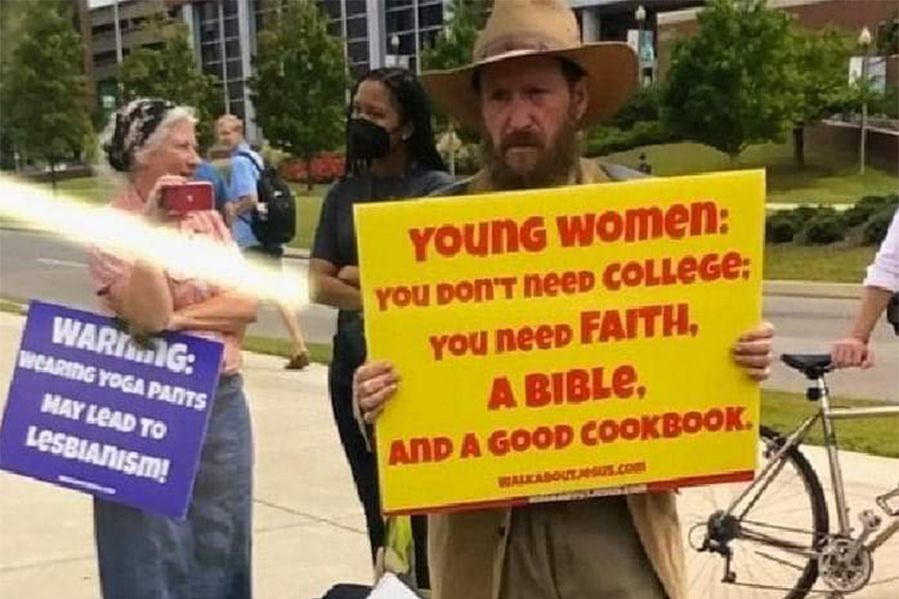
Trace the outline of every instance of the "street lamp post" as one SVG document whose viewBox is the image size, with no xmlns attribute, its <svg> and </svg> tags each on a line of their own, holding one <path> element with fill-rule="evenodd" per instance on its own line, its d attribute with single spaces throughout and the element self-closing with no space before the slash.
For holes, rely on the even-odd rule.
<svg viewBox="0 0 899 599">
<path fill-rule="evenodd" d="M 872 38 L 871 34 L 868 28 L 864 27 L 859 35 L 858 42 L 863 51 L 861 69 L 860 88 L 863 95 L 862 100 L 862 110 L 860 130 L 860 147 L 859 151 L 860 161 L 859 173 L 863 176 L 865 172 L 866 158 L 867 118 L 868 108 L 868 53 Z"/>
<path fill-rule="evenodd" d="M 455 135 L 453 123 L 451 117 L 448 116 L 448 132 L 447 134 L 449 146 L 448 155 L 449 153 L 449 169 L 451 177 L 455 177 L 456 171 L 455 157 L 456 151 L 454 142 L 456 137 Z M 452 44 L 454 37 L 453 29 L 449 27 L 444 27 L 444 36 L 448 43 Z"/>
<path fill-rule="evenodd" d="M 634 14 L 636 20 L 638 24 L 638 40 L 637 45 L 639 82 L 641 86 L 645 86 L 644 77 L 643 52 L 644 38 L 644 27 L 646 16 L 646 11 L 643 5 L 639 5 Z"/>
</svg>

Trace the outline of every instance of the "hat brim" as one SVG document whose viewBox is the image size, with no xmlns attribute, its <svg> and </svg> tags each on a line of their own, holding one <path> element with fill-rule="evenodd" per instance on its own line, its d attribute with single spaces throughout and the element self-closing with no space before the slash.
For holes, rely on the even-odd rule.
<svg viewBox="0 0 899 599">
<path fill-rule="evenodd" d="M 474 86 L 473 78 L 476 71 L 486 65 L 531 56 L 552 56 L 568 60 L 580 66 L 585 71 L 588 90 L 588 107 L 579 125 L 586 127 L 602 121 L 614 115 L 627 101 L 636 89 L 638 83 L 636 54 L 628 44 L 617 42 L 598 42 L 561 50 L 525 50 L 507 53 L 458 69 L 424 72 L 421 79 L 432 100 L 464 128 L 473 131 L 478 131 L 481 127 L 480 100 Z"/>
</svg>

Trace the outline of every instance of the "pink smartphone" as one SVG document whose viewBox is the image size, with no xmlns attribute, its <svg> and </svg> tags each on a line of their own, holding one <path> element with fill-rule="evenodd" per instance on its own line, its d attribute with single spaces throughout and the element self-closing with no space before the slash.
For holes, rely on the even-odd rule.
<svg viewBox="0 0 899 599">
<path fill-rule="evenodd" d="M 213 185 L 208 182 L 189 182 L 184 184 L 167 186 L 162 188 L 162 207 L 167 210 L 181 214 L 193 211 L 214 210 Z"/>
</svg>

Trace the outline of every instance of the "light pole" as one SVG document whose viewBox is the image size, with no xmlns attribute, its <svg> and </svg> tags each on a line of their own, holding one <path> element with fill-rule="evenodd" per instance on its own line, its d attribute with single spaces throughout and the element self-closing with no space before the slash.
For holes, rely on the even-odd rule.
<svg viewBox="0 0 899 599">
<path fill-rule="evenodd" d="M 865 172 L 866 152 L 868 98 L 868 53 L 872 38 L 870 31 L 867 27 L 863 27 L 858 39 L 858 43 L 863 52 L 861 68 L 860 89 L 862 96 L 862 110 L 860 130 L 860 164 L 859 173 L 863 175 Z"/>
<path fill-rule="evenodd" d="M 644 27 L 646 16 L 646 11 L 643 5 L 639 5 L 635 11 L 634 15 L 638 25 L 638 47 L 637 51 L 638 57 L 638 64 L 639 80 L 641 87 L 645 86 L 644 77 L 643 52 L 644 38 Z"/>
<path fill-rule="evenodd" d="M 456 171 L 455 157 L 456 151 L 455 140 L 456 142 L 456 137 L 453 124 L 451 117 L 447 116 L 448 130 L 447 134 L 449 162 L 450 175 L 455 177 Z M 444 27 L 443 33 L 445 38 L 449 44 L 452 44 L 454 39 L 454 33 L 451 27 Z"/>
</svg>

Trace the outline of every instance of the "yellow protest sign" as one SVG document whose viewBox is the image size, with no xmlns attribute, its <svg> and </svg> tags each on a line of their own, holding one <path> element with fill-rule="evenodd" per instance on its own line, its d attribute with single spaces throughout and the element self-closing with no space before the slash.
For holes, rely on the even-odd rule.
<svg viewBox="0 0 899 599">
<path fill-rule="evenodd" d="M 376 438 L 383 507 L 390 514 L 544 500 L 564 494 L 586 495 L 750 478 L 754 466 L 759 390 L 731 360 L 730 349 L 740 334 L 760 323 L 765 184 L 762 170 L 655 179 L 564 188 L 357 205 L 355 211 L 369 358 L 391 360 L 401 378 L 398 391 L 377 423 Z"/>
</svg>

